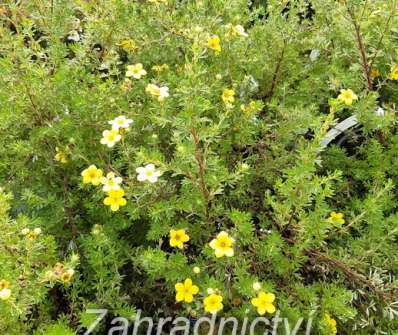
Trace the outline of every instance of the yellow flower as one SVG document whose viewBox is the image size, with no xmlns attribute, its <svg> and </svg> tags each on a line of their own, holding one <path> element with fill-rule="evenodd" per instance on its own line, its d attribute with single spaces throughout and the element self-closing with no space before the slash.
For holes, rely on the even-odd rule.
<svg viewBox="0 0 398 335">
<path fill-rule="evenodd" d="M 35 235 L 34 232 L 31 232 L 27 234 L 27 238 L 31 241 L 35 240 L 37 237 L 36 233 Z"/>
<path fill-rule="evenodd" d="M 167 64 L 163 64 L 161 65 L 156 65 L 151 68 L 154 71 L 159 73 L 161 72 L 169 69 L 169 66 Z"/>
<path fill-rule="evenodd" d="M 146 87 L 145 91 L 158 99 L 158 101 L 162 102 L 165 98 L 169 96 L 169 88 L 166 86 L 164 86 L 160 87 L 154 84 L 148 84 Z"/>
<path fill-rule="evenodd" d="M 131 88 L 131 84 L 132 84 L 131 80 L 127 78 L 126 77 L 121 85 L 122 90 L 125 92 L 126 92 Z"/>
<path fill-rule="evenodd" d="M 205 311 L 211 313 L 215 313 L 224 308 L 222 303 L 223 299 L 222 296 L 214 293 L 212 293 L 204 299 L 204 305 Z"/>
<path fill-rule="evenodd" d="M 226 232 L 220 232 L 215 239 L 212 240 L 209 244 L 211 248 L 215 250 L 215 255 L 218 259 L 219 258 L 224 256 L 231 257 L 234 255 L 234 251 L 233 247 L 234 239 L 229 236 Z"/>
<path fill-rule="evenodd" d="M 60 279 L 63 283 L 70 283 L 75 272 L 73 269 L 69 269 L 67 270 L 61 274 Z"/>
<path fill-rule="evenodd" d="M 150 163 L 143 167 L 140 167 L 136 168 L 137 176 L 137 180 L 141 182 L 148 181 L 151 183 L 153 183 L 157 182 L 158 178 L 159 176 L 160 178 L 161 173 L 160 171 L 156 169 L 154 164 Z"/>
<path fill-rule="evenodd" d="M 222 95 L 222 99 L 225 104 L 233 103 L 235 101 L 235 97 L 234 99 L 235 94 L 234 90 L 230 89 L 224 89 Z"/>
<path fill-rule="evenodd" d="M 126 40 L 124 40 L 119 44 L 124 50 L 128 51 L 132 51 L 136 49 L 136 46 L 134 41 L 130 39 Z"/>
<path fill-rule="evenodd" d="M 61 151 L 57 146 L 56 148 L 56 153 L 54 157 L 55 160 L 63 164 L 67 163 L 68 162 L 67 158 L 67 154 L 63 151 Z"/>
<path fill-rule="evenodd" d="M 0 279 L 0 290 L 2 290 L 6 288 L 9 288 L 10 283 L 6 280 L 2 279 L 1 281 Z"/>
<path fill-rule="evenodd" d="M 96 186 L 100 184 L 100 181 L 103 174 L 102 170 L 97 168 L 95 165 L 90 165 L 88 168 L 83 171 L 82 172 L 81 174 L 83 178 L 83 182 L 84 184 L 91 183 Z"/>
<path fill-rule="evenodd" d="M 337 324 L 336 320 L 331 317 L 328 313 L 325 313 L 324 318 L 324 320 L 327 326 L 329 331 L 333 334 L 337 334 Z"/>
<path fill-rule="evenodd" d="M 26 236 L 30 231 L 30 229 L 29 228 L 25 228 L 21 230 L 21 234 Z"/>
<path fill-rule="evenodd" d="M 129 128 L 131 123 L 133 123 L 133 120 L 131 119 L 127 119 L 125 116 L 121 115 L 110 121 L 108 121 L 108 124 L 112 125 L 112 130 L 119 130 L 120 128 L 124 129 L 128 129 Z"/>
<path fill-rule="evenodd" d="M 252 305 L 256 307 L 257 309 L 258 314 L 262 315 L 266 313 L 266 312 L 271 314 L 275 312 L 276 309 L 273 303 L 275 299 L 275 294 L 271 293 L 260 292 L 257 297 L 252 299 L 251 301 Z"/>
<path fill-rule="evenodd" d="M 134 65 L 128 65 L 127 68 L 126 77 L 132 77 L 135 79 L 140 79 L 141 77 L 146 75 L 147 73 L 145 69 L 143 69 L 143 65 L 140 63 L 138 63 Z"/>
<path fill-rule="evenodd" d="M 257 101 L 252 100 L 246 105 L 242 104 L 240 107 L 240 110 L 244 113 L 248 115 L 253 114 L 251 113 L 259 112 L 261 109 L 261 103 L 260 103 Z"/>
<path fill-rule="evenodd" d="M 358 99 L 357 95 L 350 89 L 343 89 L 339 92 L 341 92 L 337 98 L 339 100 L 349 106 L 352 105 L 353 101 Z"/>
<path fill-rule="evenodd" d="M 64 265 L 61 263 L 56 263 L 53 269 L 53 273 L 55 276 L 55 277 L 59 278 L 64 272 Z"/>
<path fill-rule="evenodd" d="M 29 231 L 26 235 L 28 239 L 32 241 L 37 239 L 36 238 L 41 234 L 41 230 L 40 228 L 36 228 L 32 231 Z"/>
<path fill-rule="evenodd" d="M 151 94 L 152 95 L 158 95 L 160 94 L 160 90 L 159 86 L 158 86 L 154 84 L 148 84 L 145 89 L 146 92 Z"/>
<path fill-rule="evenodd" d="M 93 226 L 92 233 L 94 235 L 99 235 L 103 233 L 103 226 L 98 224 L 96 224 Z"/>
<path fill-rule="evenodd" d="M 118 211 L 120 207 L 125 206 L 127 202 L 125 198 L 122 197 L 126 194 L 125 193 L 123 189 L 119 189 L 115 190 L 110 190 L 107 197 L 103 201 L 105 205 L 110 206 L 112 211 Z"/>
<path fill-rule="evenodd" d="M 257 282 L 254 282 L 252 286 L 255 291 L 257 291 L 261 290 L 261 283 Z"/>
<path fill-rule="evenodd" d="M 232 29 L 233 33 L 238 36 L 247 37 L 248 37 L 248 35 L 245 31 L 244 27 L 242 25 L 238 24 L 239 25 L 235 25 Z"/>
<path fill-rule="evenodd" d="M 193 271 L 195 274 L 199 274 L 201 271 L 201 270 L 198 266 L 194 266 L 196 267 L 193 267 Z"/>
<path fill-rule="evenodd" d="M 171 229 L 169 235 L 169 243 L 171 247 L 176 247 L 180 249 L 183 249 L 184 245 L 184 243 L 190 240 L 189 236 L 186 234 L 184 229 L 176 230 Z"/>
<path fill-rule="evenodd" d="M 392 80 L 398 80 L 398 65 L 394 65 L 396 66 L 392 66 L 391 70 L 390 77 Z"/>
<path fill-rule="evenodd" d="M 102 132 L 103 137 L 100 141 L 101 144 L 106 145 L 110 148 L 114 146 L 115 144 L 121 140 L 121 136 L 118 129 L 113 129 L 111 130 L 106 130 Z"/>
<path fill-rule="evenodd" d="M 11 289 L 7 288 L 3 288 L 5 289 L 0 290 L 0 300 L 5 301 L 6 301 L 11 297 L 11 293 L 12 293 Z"/>
<path fill-rule="evenodd" d="M 108 192 L 112 190 L 115 190 L 120 189 L 120 184 L 122 183 L 123 179 L 120 177 L 116 177 L 114 173 L 113 172 L 109 172 L 106 176 L 107 177 L 101 177 L 100 181 L 104 186 L 103 185 L 103 190 L 104 192 Z"/>
<path fill-rule="evenodd" d="M 344 216 L 344 214 L 342 213 L 337 213 L 333 211 L 334 212 L 331 212 L 329 217 L 328 220 L 330 222 L 336 223 L 342 225 L 345 223 Z"/>
<path fill-rule="evenodd" d="M 378 69 L 372 69 L 370 72 L 371 79 L 372 77 L 373 79 L 379 77 L 380 75 L 380 73 Z"/>
<path fill-rule="evenodd" d="M 217 53 L 221 52 L 220 38 L 216 35 L 215 35 L 208 39 L 207 43 L 207 47 L 213 50 Z"/>
<path fill-rule="evenodd" d="M 11 296 L 11 289 L 9 289 L 9 282 L 3 279 L 1 280 L 0 281 L 0 300 L 4 301 L 8 300 Z"/>
<path fill-rule="evenodd" d="M 193 300 L 193 296 L 197 294 L 199 290 L 198 286 L 194 285 L 193 286 L 192 279 L 188 278 L 183 282 L 185 283 L 178 283 L 175 285 L 176 295 L 176 301 L 179 302 L 184 301 L 190 304 Z"/>
<path fill-rule="evenodd" d="M 54 281 L 58 278 L 57 277 L 53 271 L 49 270 L 47 271 L 46 271 L 43 277 L 43 280 L 47 282 L 48 281 Z"/>
</svg>

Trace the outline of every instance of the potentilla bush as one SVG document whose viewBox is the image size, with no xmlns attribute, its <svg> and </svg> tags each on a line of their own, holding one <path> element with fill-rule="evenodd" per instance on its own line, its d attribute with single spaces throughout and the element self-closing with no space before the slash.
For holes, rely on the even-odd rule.
<svg viewBox="0 0 398 335">
<path fill-rule="evenodd" d="M 398 102 L 398 1 L 390 0 L 229 1 L 225 0 L 185 1 L 181 0 L 33 1 L 7 1 L 0 6 L 0 74 L 0 185 L 1 262 L 0 271 L 0 328 L 4 334 L 82 334 L 96 318 L 87 309 L 108 309 L 108 318 L 93 330 L 93 334 L 107 334 L 111 315 L 133 320 L 138 310 L 153 318 L 187 316 L 193 320 L 203 315 L 234 316 L 241 320 L 261 316 L 271 319 L 278 315 L 293 325 L 303 318 L 303 328 L 311 318 L 313 334 L 395 334 L 398 330 L 397 276 L 398 272 L 397 242 L 398 226 L 396 185 L 398 178 L 396 106 Z M 340 121 L 355 114 L 359 126 L 325 146 L 328 131 Z M 291 333 L 281 324 L 277 334 Z"/>
<path fill-rule="evenodd" d="M 44 235 L 41 228 L 36 226 L 41 223 L 37 220 L 31 220 L 25 216 L 19 215 L 16 220 L 11 220 L 8 214 L 9 204 L 12 199 L 11 195 L 0 189 L 0 228 L 2 232 L 0 248 L 0 329 L 3 334 L 25 334 L 30 330 L 32 325 L 42 322 L 51 321 L 51 315 L 48 310 L 52 308 L 50 302 L 58 296 L 62 296 L 62 293 L 71 282 L 75 272 L 75 268 L 80 258 L 74 253 L 66 263 L 57 261 L 56 254 L 56 248 L 53 237 Z"/>
</svg>

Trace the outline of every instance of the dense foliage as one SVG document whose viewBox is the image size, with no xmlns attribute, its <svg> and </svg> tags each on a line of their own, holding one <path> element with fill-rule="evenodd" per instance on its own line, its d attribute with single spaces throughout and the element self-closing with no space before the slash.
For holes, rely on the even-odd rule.
<svg viewBox="0 0 398 335">
<path fill-rule="evenodd" d="M 276 309 L 293 323 L 301 317 L 313 319 L 313 334 L 395 334 L 398 330 L 398 273 L 397 236 L 398 135 L 396 117 L 398 98 L 398 0 L 315 0 L 307 1 L 187 0 L 7 1 L 0 6 L 0 183 L 3 189 L 0 194 L 0 330 L 2 334 L 80 334 L 93 321 L 86 308 L 107 308 L 113 315 L 133 319 L 138 309 L 154 317 L 188 315 L 194 317 L 208 313 L 240 317 L 262 314 L 271 318 Z M 357 115 L 360 126 L 324 148 L 321 141 L 332 126 L 350 115 Z M 104 322 L 95 333 L 106 334 Z"/>
</svg>

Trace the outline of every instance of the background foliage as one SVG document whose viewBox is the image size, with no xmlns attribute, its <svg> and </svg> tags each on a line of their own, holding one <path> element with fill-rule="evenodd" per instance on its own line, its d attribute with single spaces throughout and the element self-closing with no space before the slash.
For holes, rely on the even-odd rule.
<svg viewBox="0 0 398 335">
<path fill-rule="evenodd" d="M 132 318 L 139 307 L 148 315 L 199 315 L 204 312 L 200 297 L 191 305 L 175 303 L 174 284 L 190 276 L 205 297 L 207 288 L 218 289 L 225 301 L 221 315 L 254 316 L 256 311 L 249 301 L 255 294 L 251 285 L 258 280 L 265 290 L 275 293 L 277 309 L 292 321 L 313 315 L 315 334 L 330 334 L 324 320 L 325 312 L 335 317 L 339 334 L 395 334 L 397 330 L 397 232 L 398 139 L 396 117 L 398 82 L 390 77 L 391 69 L 398 64 L 397 0 L 226 1 L 222 0 L 184 1 L 133 1 L 111 0 L 85 1 L 29 1 L 7 1 L 0 6 L 0 143 L 0 181 L 5 191 L 0 194 L 0 226 L 1 230 L 0 277 L 10 281 L 13 293 L 10 300 L 0 303 L 0 328 L 3 334 L 71 334 L 81 332 L 91 321 L 86 308 L 108 308 L 113 315 Z M 101 188 L 83 185 L 80 173 L 91 164 L 124 177 L 127 205 L 115 213 L 103 205 Z M 112 149 L 100 144 L 101 133 L 110 126 L 106 123 L 120 114 L 134 120 L 129 132 Z M 319 143 L 334 123 L 356 113 L 362 127 L 325 149 Z M 208 243 L 222 229 L 235 238 L 235 257 L 216 259 Z M 76 271 L 70 283 L 43 280 L 43 276 L 60 261 Z M 157 183 L 139 183 L 135 169 L 151 162 L 163 172 Z M 169 246 L 169 230 L 185 228 L 191 239 L 182 251 Z M 161 103 L 144 91 L 149 82 L 169 87 L 170 96 Z M 125 81 L 126 65 L 142 63 L 148 74 L 139 80 Z M 335 100 L 342 88 L 351 88 L 360 98 L 350 107 Z M 18 233 L 23 229 L 40 227 L 43 233 L 33 242 Z M 220 54 L 207 47 L 208 38 L 218 34 L 221 44 Z M 224 89 L 234 89 L 236 100 L 228 107 L 221 98 Z M 327 219 L 332 211 L 344 213 L 345 223 L 341 225 Z M 231 25 L 244 25 L 248 38 L 231 33 Z M 66 155 L 66 164 L 53 159 L 59 151 Z M 198 275 L 192 272 L 194 265 L 202 269 Z M 379 105 L 385 115 L 374 114 Z M 240 110 L 254 100 L 252 108 Z M 105 333 L 104 325 L 97 334 Z"/>
</svg>

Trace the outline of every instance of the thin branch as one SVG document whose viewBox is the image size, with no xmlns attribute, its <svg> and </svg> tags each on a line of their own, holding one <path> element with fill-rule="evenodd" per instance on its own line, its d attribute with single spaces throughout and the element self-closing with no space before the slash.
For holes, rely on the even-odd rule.
<svg viewBox="0 0 398 335">
<path fill-rule="evenodd" d="M 367 82 L 367 86 L 369 91 L 373 91 L 373 86 L 372 79 L 370 73 L 369 63 L 368 62 L 364 43 L 363 42 L 363 38 L 362 36 L 360 24 L 355 17 L 354 13 L 352 12 L 351 8 L 349 8 L 346 1 L 345 2 L 348 13 L 350 17 L 355 30 L 356 39 L 361 59 L 361 63 L 364 76 Z"/>
<path fill-rule="evenodd" d="M 382 301 L 386 302 L 391 301 L 394 297 L 396 293 L 397 289 L 390 285 L 384 284 L 383 288 L 387 290 L 384 291 L 378 287 L 365 275 L 353 269 L 342 261 L 331 257 L 315 249 L 306 249 L 302 252 L 311 258 L 313 263 L 326 263 L 339 270 L 352 282 L 362 285 L 372 290 Z M 283 238 L 290 244 L 294 244 L 296 243 L 292 238 Z"/>
<path fill-rule="evenodd" d="M 390 25 L 391 20 L 395 13 L 398 1 L 396 0 L 394 4 L 393 8 L 386 22 L 385 28 L 381 35 L 376 47 L 376 50 L 374 54 L 369 63 L 369 68 L 372 69 L 374 62 L 376 59 L 380 50 L 383 40 L 389 28 L 389 23 Z"/>
<path fill-rule="evenodd" d="M 383 286 L 390 291 L 385 292 L 375 285 L 368 277 L 361 273 L 353 269 L 343 262 L 339 260 L 333 258 L 314 249 L 311 250 L 306 250 L 306 254 L 313 258 L 313 260 L 320 262 L 327 263 L 338 269 L 350 280 L 357 283 L 364 285 L 376 293 L 379 298 L 384 301 L 389 301 L 395 294 L 395 289 L 392 287 Z"/>
<path fill-rule="evenodd" d="M 207 218 L 208 216 L 209 192 L 205 182 L 205 162 L 200 146 L 200 141 L 195 128 L 191 128 L 191 134 L 193 138 L 195 146 L 195 158 L 197 162 L 199 169 L 199 186 L 203 197 L 205 202 L 205 213 Z"/>
<path fill-rule="evenodd" d="M 364 5 L 363 3 L 363 7 L 359 20 L 360 23 L 362 20 L 368 5 L 368 0 L 365 0 Z"/>
<path fill-rule="evenodd" d="M 271 87 L 269 93 L 265 94 L 267 95 L 265 96 L 269 98 L 273 96 L 277 83 L 278 77 L 282 63 L 284 59 L 284 57 L 286 46 L 286 42 L 284 39 L 283 45 L 283 49 L 282 47 L 281 53 L 277 61 L 272 80 Z"/>
<path fill-rule="evenodd" d="M 64 209 L 67 216 L 67 221 L 70 225 L 71 227 L 72 239 L 75 240 L 77 236 L 77 232 L 78 233 L 76 224 L 74 223 L 72 210 L 69 203 L 69 199 L 68 194 L 70 193 L 68 188 L 69 182 L 67 175 L 65 174 L 63 182 L 63 189 L 64 205 Z"/>
</svg>

